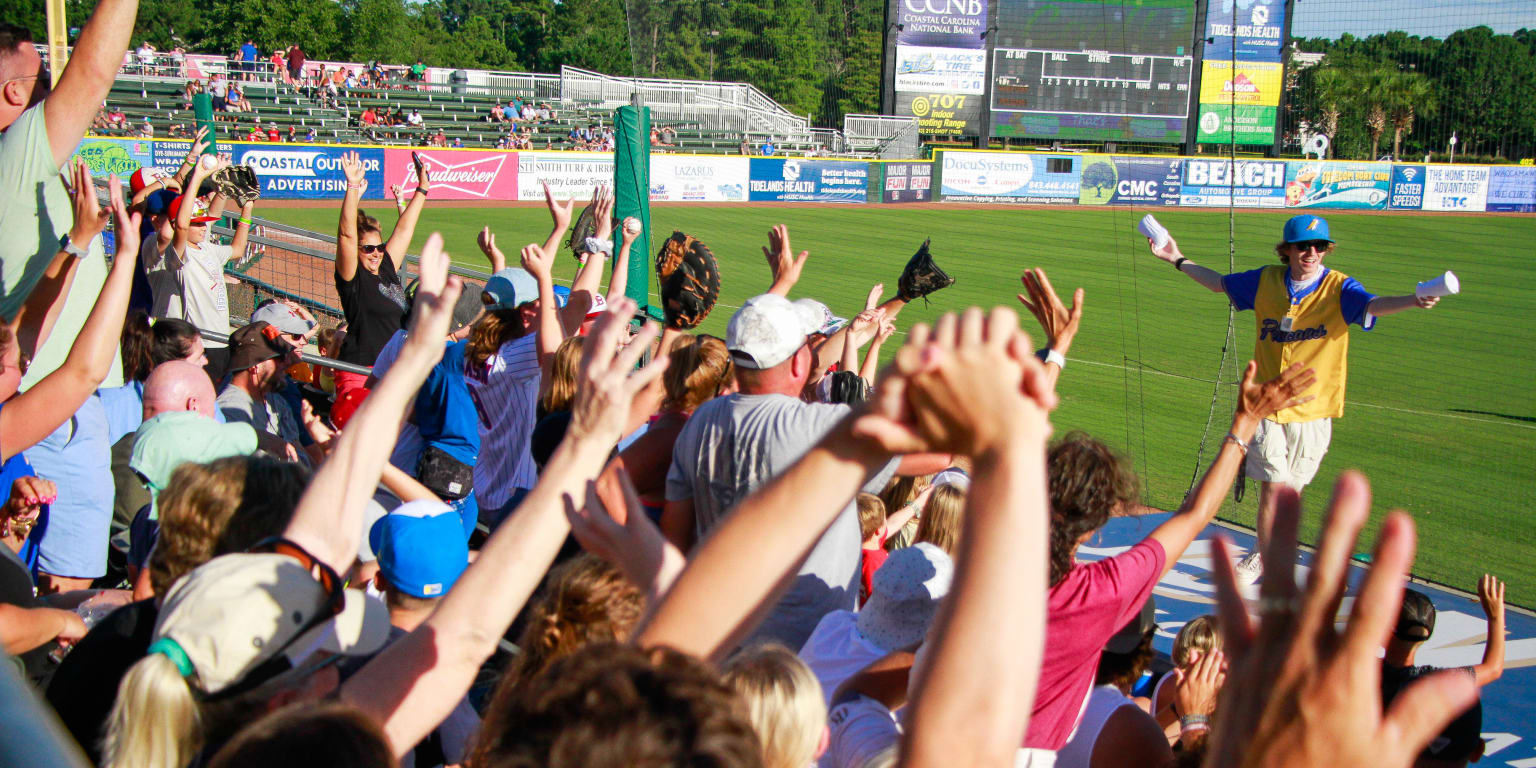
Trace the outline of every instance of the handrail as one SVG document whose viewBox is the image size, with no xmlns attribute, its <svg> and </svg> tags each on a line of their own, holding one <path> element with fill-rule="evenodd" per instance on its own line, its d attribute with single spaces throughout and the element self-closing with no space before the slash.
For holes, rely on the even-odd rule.
<svg viewBox="0 0 1536 768">
<path fill-rule="evenodd" d="M 340 371 L 348 372 L 366 376 L 371 375 L 371 368 L 341 361 L 300 351 L 299 357 L 304 362 Z M 229 344 L 230 336 L 225 334 L 200 328 L 199 332 L 204 340 L 225 344 Z"/>
</svg>

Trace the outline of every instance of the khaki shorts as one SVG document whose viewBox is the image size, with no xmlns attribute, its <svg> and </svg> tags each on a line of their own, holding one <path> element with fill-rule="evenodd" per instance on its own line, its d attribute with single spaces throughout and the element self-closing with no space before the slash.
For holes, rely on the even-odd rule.
<svg viewBox="0 0 1536 768">
<path fill-rule="evenodd" d="M 1247 476 L 1261 481 L 1286 484 L 1300 491 L 1313 480 L 1327 451 L 1331 437 L 1331 419 L 1324 418 L 1306 422 L 1280 424 L 1266 419 L 1261 422 L 1251 443 L 1246 459 L 1245 468 Z"/>
</svg>

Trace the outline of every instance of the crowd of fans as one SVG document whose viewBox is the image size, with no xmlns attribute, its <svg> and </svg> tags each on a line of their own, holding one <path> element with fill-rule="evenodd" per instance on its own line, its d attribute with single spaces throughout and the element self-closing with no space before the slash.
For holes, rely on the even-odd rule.
<svg viewBox="0 0 1536 768">
<path fill-rule="evenodd" d="M 904 307 L 945 284 L 906 279 L 891 299 L 877 285 L 850 321 L 796 290 L 810 258 L 780 225 L 768 233 L 766 290 L 734 311 L 723 338 L 636 320 L 624 268 L 640 230 L 615 221 L 612 196 L 593 194 L 594 233 L 572 245 L 582 265 L 568 288 L 552 276 L 575 206 L 546 192 L 551 231 L 506 257 L 488 226 L 477 241 L 493 272 L 482 288 L 451 278 L 439 235 L 427 237 L 415 280 L 404 280 L 405 256 L 434 189 L 423 167 L 390 232 L 359 206 L 368 181 L 357 156 L 345 156 L 334 278 L 346 324 L 324 331 L 301 305 L 273 301 L 232 322 L 223 269 L 246 250 L 255 206 L 205 188 L 222 167 L 200 135 L 178 170 L 110 179 L 104 208 L 88 171 L 70 159 L 119 69 L 136 13 L 135 0 L 101 0 L 55 90 L 22 28 L 0 23 L 0 172 L 9 180 L 0 212 L 0 486 L 6 490 L 0 557 L 0 640 L 48 702 L 11 727 L 39 743 L 35 765 L 70 765 L 76 747 L 103 766 L 668 765 L 762 766 L 1453 765 L 1480 755 L 1476 690 L 1503 671 L 1503 585 L 1489 576 L 1478 587 L 1490 626 L 1483 664 L 1440 674 L 1414 663 L 1434 627 L 1433 604 L 1403 587 L 1415 544 L 1411 518 L 1389 514 L 1344 628 L 1336 624 L 1351 555 L 1370 508 L 1367 481 L 1349 473 L 1338 483 L 1306 585 L 1293 578 L 1300 497 L 1279 490 L 1257 590 L 1239 587 L 1229 544 L 1212 541 L 1218 611 L 1180 629 L 1171 662 L 1153 670 L 1154 587 L 1214 518 L 1262 421 L 1310 399 L 1318 375 L 1296 364 L 1263 381 L 1249 364 L 1221 451 L 1180 508 L 1121 555 L 1080 562 L 1077 548 L 1140 496 L 1129 461 L 1086 433 L 1051 436 L 1058 380 L 1084 315 L 1081 289 L 1066 306 L 1042 270 L 1026 271 L 1019 300 L 1039 324 L 1039 351 L 1010 308 L 972 309 L 908 328 L 892 363 L 875 373 Z M 334 361 L 328 368 L 299 362 L 312 346 Z M 74 743 L 40 726 L 56 712 Z M 227 243 L 210 230 L 229 213 L 235 225 Z"/>
</svg>

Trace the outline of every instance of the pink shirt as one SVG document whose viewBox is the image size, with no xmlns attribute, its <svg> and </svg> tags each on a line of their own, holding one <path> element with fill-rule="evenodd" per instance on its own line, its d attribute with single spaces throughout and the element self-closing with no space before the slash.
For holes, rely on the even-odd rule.
<svg viewBox="0 0 1536 768">
<path fill-rule="evenodd" d="M 1024 747 L 1059 751 L 1067 742 L 1093 683 L 1100 655 L 1107 640 L 1138 613 L 1163 570 L 1166 555 L 1160 543 L 1150 537 L 1117 556 L 1074 567 L 1061 582 L 1050 590 L 1048 598 L 1048 621 L 1042 666 L 1036 697 L 1024 743 Z"/>
</svg>

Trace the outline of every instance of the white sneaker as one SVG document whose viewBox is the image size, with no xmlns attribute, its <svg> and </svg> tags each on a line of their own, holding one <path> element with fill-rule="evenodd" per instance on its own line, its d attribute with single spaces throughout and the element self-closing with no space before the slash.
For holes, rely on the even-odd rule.
<svg viewBox="0 0 1536 768">
<path fill-rule="evenodd" d="M 1241 586 L 1250 586 L 1256 583 L 1263 574 L 1263 565 L 1260 553 L 1255 551 L 1240 560 L 1235 569 L 1238 581 Z"/>
</svg>

